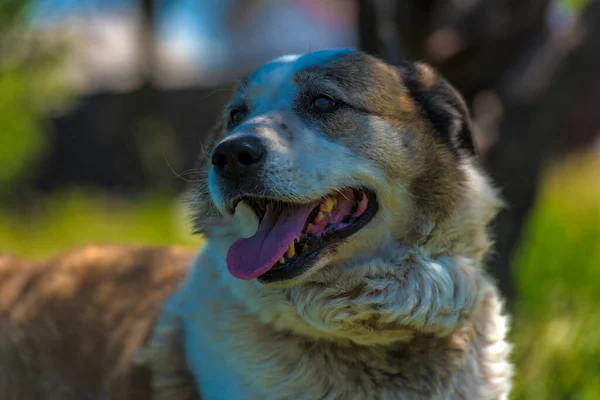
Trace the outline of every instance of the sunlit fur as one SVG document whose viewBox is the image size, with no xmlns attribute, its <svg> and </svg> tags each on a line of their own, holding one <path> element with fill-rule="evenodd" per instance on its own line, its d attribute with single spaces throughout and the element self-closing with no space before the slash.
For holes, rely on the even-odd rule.
<svg viewBox="0 0 600 400">
<path fill-rule="evenodd" d="M 177 346 L 182 342 L 176 339 L 167 346 L 172 357 L 161 356 L 160 362 L 146 364 L 156 371 L 152 380 L 146 367 L 135 367 L 132 362 L 133 356 L 152 331 L 159 313 L 166 298 L 181 284 L 195 253 L 187 249 L 105 245 L 89 245 L 46 260 L 35 262 L 0 255 L 0 400 L 96 400 L 100 399 L 121 400 L 150 399 L 164 381 L 165 374 L 159 371 L 167 370 L 178 378 L 176 400 L 191 400 L 196 397 L 186 397 L 186 392 L 193 395 L 184 365 Z M 175 324 L 170 324 L 168 330 L 173 331 Z"/>
<path fill-rule="evenodd" d="M 477 165 L 470 136 L 469 117 L 461 97 L 427 65 L 406 63 L 395 68 L 357 51 L 335 50 L 283 57 L 266 64 L 242 84 L 230 104 L 247 103 L 250 113 L 240 125 L 228 130 L 226 121 L 215 131 L 214 144 L 224 137 L 252 133 L 268 142 L 266 166 L 259 174 L 263 184 L 258 194 L 251 189 L 226 186 L 207 163 L 204 178 L 208 184 L 195 189 L 191 202 L 198 230 L 206 234 L 206 245 L 197 257 L 189 277 L 166 304 L 154 339 L 139 357 L 160 365 L 161 355 L 169 354 L 166 337 L 182 333 L 186 360 L 205 399 L 507 399 L 512 371 L 508 358 L 510 347 L 505 341 L 507 325 L 498 293 L 482 267 L 492 242 L 486 230 L 499 205 L 495 190 Z M 228 249 L 244 230 L 231 215 L 230 201 L 243 194 L 263 195 L 288 201 L 308 202 L 346 187 L 366 186 L 376 191 L 380 210 L 370 223 L 331 251 L 325 251 L 311 270 L 295 280 L 269 285 L 233 278 L 224 262 Z M 298 110 L 298 104 L 320 90 L 348 105 L 324 122 Z"/>
</svg>

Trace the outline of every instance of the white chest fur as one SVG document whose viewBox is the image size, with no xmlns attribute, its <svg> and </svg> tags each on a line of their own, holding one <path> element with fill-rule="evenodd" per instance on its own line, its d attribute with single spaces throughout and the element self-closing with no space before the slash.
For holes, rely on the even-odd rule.
<svg viewBox="0 0 600 400">
<path fill-rule="evenodd" d="M 258 321 L 257 317 L 231 296 L 227 287 L 220 282 L 214 271 L 214 265 L 208 253 L 210 249 L 205 249 L 198 258 L 193 272 L 188 280 L 171 299 L 166 307 L 184 318 L 185 348 L 188 364 L 194 375 L 204 399 L 218 400 L 247 399 L 316 399 L 327 398 L 331 380 L 325 374 L 325 366 L 315 363 L 305 344 L 285 333 L 278 333 Z"/>
<path fill-rule="evenodd" d="M 199 256 L 193 273 L 188 280 L 173 297 L 167 307 L 183 317 L 184 345 L 188 365 L 194 375 L 203 399 L 226 400 L 234 399 L 247 400 L 259 398 L 248 385 L 244 383 L 244 374 L 239 374 L 236 364 L 236 355 L 230 352 L 228 341 L 233 338 L 227 337 L 227 333 L 219 329 L 221 324 L 215 323 L 221 318 L 219 310 L 223 305 L 225 288 L 210 276 L 210 271 L 202 268 L 202 264 L 207 262 L 207 251 L 203 251 Z"/>
<path fill-rule="evenodd" d="M 489 390 L 473 357 L 488 357 L 488 352 L 499 346 L 488 346 L 487 340 L 477 339 L 473 342 L 461 333 L 437 339 L 427 333 L 417 333 L 412 341 L 384 347 L 342 344 L 323 339 L 319 340 L 272 329 L 271 325 L 261 322 L 257 313 L 250 309 L 251 302 L 244 302 L 247 292 L 235 297 L 236 287 L 221 281 L 227 278 L 226 265 L 216 265 L 218 257 L 210 253 L 216 249 L 206 248 L 198 257 L 189 278 L 167 303 L 165 311 L 178 315 L 183 319 L 186 358 L 204 399 L 249 399 L 451 399 L 459 395 L 467 399 L 485 398 L 496 399 L 495 395 L 480 397 Z M 496 324 L 488 324 L 486 334 L 502 344 L 503 336 L 496 333 Z M 275 313 L 288 316 L 286 326 L 298 319 L 298 309 Z M 468 349 L 470 343 L 486 343 L 485 347 Z M 284 302 L 274 298 L 263 304 L 279 305 Z M 496 362 L 504 365 L 503 355 Z M 456 339 L 465 343 L 457 347 Z M 224 275 L 217 272 L 219 268 L 225 270 Z"/>
<path fill-rule="evenodd" d="M 192 369 L 202 395 L 203 399 L 225 400 L 234 399 L 253 399 L 258 398 L 247 385 L 244 385 L 235 370 L 229 363 L 234 362 L 228 354 L 221 349 L 211 346 L 211 341 L 206 339 L 205 330 L 201 325 L 188 320 L 185 326 L 186 337 L 185 340 L 189 366 Z"/>
</svg>

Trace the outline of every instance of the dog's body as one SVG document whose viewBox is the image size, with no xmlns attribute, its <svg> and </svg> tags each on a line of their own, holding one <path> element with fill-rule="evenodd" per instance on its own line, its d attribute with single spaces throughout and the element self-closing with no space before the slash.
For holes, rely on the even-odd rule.
<svg viewBox="0 0 600 400">
<path fill-rule="evenodd" d="M 133 367 L 133 355 L 151 333 L 164 301 L 183 280 L 194 255 L 190 250 L 110 246 L 87 246 L 53 259 L 38 263 L 26 262 L 12 257 L 0 257 L 0 400 L 86 400 L 109 399 L 116 400 L 151 399 L 151 375 L 146 367 Z M 171 362 L 170 369 L 176 370 Z M 184 400 L 193 398 L 179 397 Z"/>
<path fill-rule="evenodd" d="M 208 183 L 193 193 L 191 204 L 198 229 L 206 235 L 206 244 L 193 263 L 187 279 L 166 302 L 151 339 L 138 351 L 136 362 L 150 369 L 156 398 L 174 399 L 189 391 L 189 381 L 174 353 L 184 358 L 198 392 L 207 399 L 507 399 L 512 371 L 508 358 L 509 346 L 505 341 L 507 325 L 497 292 L 481 267 L 491 243 L 486 230 L 499 205 L 494 191 L 476 164 L 467 111 L 459 95 L 426 65 L 408 63 L 396 68 L 356 51 L 338 50 L 283 57 L 263 66 L 239 87 L 216 131 L 211 161 L 200 180 Z"/>
</svg>

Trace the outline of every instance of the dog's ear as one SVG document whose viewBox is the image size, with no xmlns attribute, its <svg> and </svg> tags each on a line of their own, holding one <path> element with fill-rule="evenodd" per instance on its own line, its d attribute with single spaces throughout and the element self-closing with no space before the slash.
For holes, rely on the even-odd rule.
<svg viewBox="0 0 600 400">
<path fill-rule="evenodd" d="M 476 155 L 475 145 L 473 140 L 471 122 L 468 110 L 464 100 L 457 90 L 428 65 L 420 62 L 414 63 L 406 62 L 398 66 L 402 81 L 415 101 L 424 117 L 431 123 L 442 141 L 449 146 L 452 152 L 457 155 Z"/>
</svg>

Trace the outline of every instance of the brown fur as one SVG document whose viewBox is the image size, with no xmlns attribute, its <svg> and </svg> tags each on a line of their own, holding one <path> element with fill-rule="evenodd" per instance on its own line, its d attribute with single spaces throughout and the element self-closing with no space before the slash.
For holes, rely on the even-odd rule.
<svg viewBox="0 0 600 400">
<path fill-rule="evenodd" d="M 164 299 L 183 279 L 193 254 L 184 249 L 174 249 L 104 246 L 88 246 L 48 261 L 33 263 L 9 257 L 0 257 L 0 400 L 73 399 L 151 399 L 150 372 L 147 368 L 132 368 L 132 358 L 135 351 L 145 340 L 152 328 Z"/>
</svg>

